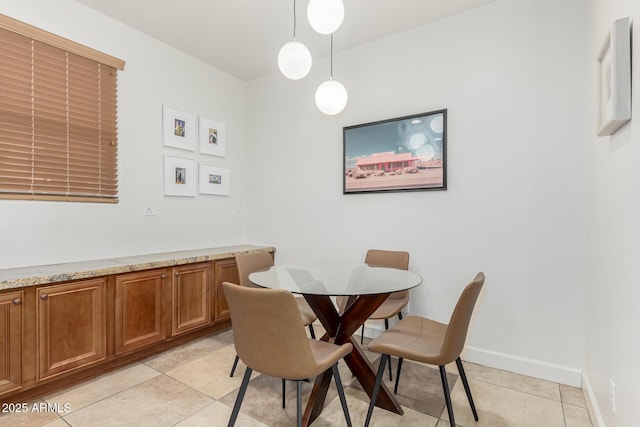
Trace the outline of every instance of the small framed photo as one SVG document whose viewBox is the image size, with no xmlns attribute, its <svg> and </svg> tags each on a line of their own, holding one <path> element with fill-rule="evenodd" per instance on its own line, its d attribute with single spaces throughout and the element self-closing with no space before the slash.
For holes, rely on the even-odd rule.
<svg viewBox="0 0 640 427">
<path fill-rule="evenodd" d="M 226 128 L 225 124 L 200 117 L 199 126 L 199 149 L 200 153 L 222 157 L 226 157 Z"/>
<path fill-rule="evenodd" d="M 196 186 L 196 162 L 192 159 L 164 155 L 164 195 L 169 196 L 173 196 L 194 197 Z"/>
<path fill-rule="evenodd" d="M 230 170 L 228 169 L 207 165 L 200 163 L 199 166 L 199 194 L 224 195 L 230 195 Z"/>
<path fill-rule="evenodd" d="M 597 136 L 603 136 L 612 135 L 624 124 L 631 119 L 631 21 L 628 16 L 614 21 L 606 37 L 598 56 L 599 108 L 597 120 Z"/>
<path fill-rule="evenodd" d="M 182 111 L 163 104 L 163 145 L 170 147 L 191 151 L 195 151 L 196 129 L 196 115 Z"/>
</svg>

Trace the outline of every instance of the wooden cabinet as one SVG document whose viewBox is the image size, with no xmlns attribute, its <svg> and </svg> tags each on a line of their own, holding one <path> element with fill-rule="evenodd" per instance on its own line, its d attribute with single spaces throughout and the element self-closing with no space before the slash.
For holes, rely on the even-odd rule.
<svg viewBox="0 0 640 427">
<path fill-rule="evenodd" d="M 214 294 L 215 316 L 215 322 L 220 322 L 229 319 L 230 317 L 229 307 L 223 292 L 222 283 L 225 282 L 239 283 L 239 277 L 235 260 L 235 258 L 230 258 L 219 260 L 214 262 Z"/>
<path fill-rule="evenodd" d="M 115 351 L 117 355 L 141 348 L 156 343 L 164 341 L 167 335 L 165 300 L 165 291 L 166 269 L 159 269 L 115 276 Z"/>
<path fill-rule="evenodd" d="M 190 264 L 172 268 L 171 310 L 172 316 L 171 328 L 173 336 L 185 333 L 195 329 L 209 325 L 212 321 L 211 310 L 211 263 L 207 262 L 203 263 Z"/>
<path fill-rule="evenodd" d="M 123 273 L 106 272 L 102 275 L 52 284 L 38 284 L 0 291 L 0 402 L 21 402 L 78 382 L 120 366 L 139 360 L 229 327 L 230 313 L 221 285 L 225 281 L 239 283 L 234 249 L 221 258 L 189 263 L 191 259 L 181 259 L 185 264 L 174 265 L 160 264 L 150 261 L 134 271 L 118 270 Z"/>
<path fill-rule="evenodd" d="M 0 394 L 8 393 L 20 389 L 22 384 L 22 343 L 23 327 L 22 323 L 23 311 L 23 302 L 24 298 L 22 290 L 0 294 Z"/>
<path fill-rule="evenodd" d="M 36 299 L 38 342 L 38 380 L 43 380 L 84 367 L 91 365 L 106 359 L 106 278 L 86 280 L 36 288 Z"/>
</svg>

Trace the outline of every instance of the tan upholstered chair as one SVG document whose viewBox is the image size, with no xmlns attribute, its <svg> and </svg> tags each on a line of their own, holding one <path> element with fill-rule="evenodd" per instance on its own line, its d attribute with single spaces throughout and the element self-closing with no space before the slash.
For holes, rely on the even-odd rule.
<svg viewBox="0 0 640 427">
<path fill-rule="evenodd" d="M 409 258 L 409 253 L 402 251 L 393 251 L 370 249 L 367 253 L 365 259 L 365 264 L 374 267 L 384 267 L 408 270 Z M 407 304 L 409 300 L 409 291 L 399 291 L 391 294 L 385 301 L 368 319 L 380 320 L 385 319 L 385 330 L 389 327 L 388 319 L 396 315 L 402 320 L 402 310 Z M 346 298 L 342 296 L 337 298 L 338 305 L 341 306 Z M 363 343 L 364 329 L 364 324 L 363 322 L 361 333 L 361 343 Z"/>
<path fill-rule="evenodd" d="M 267 270 L 275 264 L 272 255 L 267 252 L 258 252 L 256 253 L 245 254 L 236 256 L 236 262 L 238 270 L 240 283 L 241 286 L 252 287 L 256 287 L 249 279 L 249 274 L 254 272 Z M 301 297 L 295 298 L 300 312 L 304 326 L 308 326 L 311 337 L 315 339 L 315 332 L 313 328 L 313 323 L 317 318 L 315 314 L 305 299 Z M 233 377 L 239 359 L 236 355 L 229 377 Z"/>
<path fill-rule="evenodd" d="M 454 309 L 448 325 L 418 316 L 409 316 L 399 322 L 390 329 L 384 332 L 370 343 L 368 349 L 373 352 L 382 354 L 375 384 L 366 420 L 365 427 L 369 424 L 386 365 L 391 355 L 399 357 L 398 367 L 394 392 L 397 392 L 398 383 L 403 359 L 407 359 L 439 366 L 440 374 L 447 408 L 451 426 L 455 426 L 454 416 L 445 369 L 445 365 L 455 361 L 468 399 L 475 419 L 478 422 L 478 417 L 469 386 L 460 357 L 466 338 L 469 325 L 474 307 L 485 280 L 485 275 L 481 271 L 464 289 Z"/>
<path fill-rule="evenodd" d="M 228 426 L 233 426 L 236 419 L 253 370 L 275 377 L 297 381 L 297 425 L 301 426 L 302 413 L 301 396 L 301 381 L 318 376 L 327 370 L 332 369 L 347 424 L 352 426 L 337 366 L 337 362 L 352 351 L 352 343 L 347 343 L 340 346 L 326 342 L 307 338 L 295 299 L 290 292 L 278 289 L 265 289 L 242 287 L 224 281 L 222 287 L 229 305 L 234 333 L 234 343 L 238 355 L 247 366 Z"/>
<path fill-rule="evenodd" d="M 408 270 L 409 258 L 409 253 L 402 251 L 393 251 L 370 249 L 367 253 L 365 259 L 365 264 L 374 267 L 384 267 Z M 409 290 L 392 293 L 374 313 L 368 319 L 380 320 L 384 319 L 385 325 L 385 330 L 389 329 L 389 319 L 397 315 L 400 320 L 402 320 L 402 310 L 407 304 L 409 300 Z M 337 297 L 337 303 L 340 308 L 343 304 L 347 297 Z M 363 343 L 365 325 L 363 322 L 361 330 L 361 343 Z M 392 380 L 391 365 L 389 365 L 389 374 L 390 380 Z"/>
</svg>

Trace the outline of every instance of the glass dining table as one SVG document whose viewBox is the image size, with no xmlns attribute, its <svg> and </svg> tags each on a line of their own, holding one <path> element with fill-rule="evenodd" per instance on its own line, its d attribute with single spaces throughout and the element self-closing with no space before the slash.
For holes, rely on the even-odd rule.
<svg viewBox="0 0 640 427">
<path fill-rule="evenodd" d="M 391 293 L 414 288 L 422 282 L 421 276 L 411 271 L 379 267 L 371 267 L 364 264 L 320 263 L 311 264 L 277 265 L 265 271 L 251 273 L 248 278 L 257 285 L 265 288 L 280 289 L 303 295 L 315 313 L 326 332 L 320 340 L 331 341 L 338 345 L 351 342 L 353 350 L 344 360 L 367 394 L 371 396 L 375 382 L 375 371 L 371 363 L 363 352 L 358 340 L 352 336 L 369 317 L 386 299 Z M 303 418 L 303 425 L 310 425 L 321 414 L 333 373 L 329 370 L 316 378 Z M 402 408 L 383 383 L 375 405 L 398 414 L 403 414 Z M 343 296 L 347 297 L 342 307 L 337 308 L 330 297 Z"/>
</svg>

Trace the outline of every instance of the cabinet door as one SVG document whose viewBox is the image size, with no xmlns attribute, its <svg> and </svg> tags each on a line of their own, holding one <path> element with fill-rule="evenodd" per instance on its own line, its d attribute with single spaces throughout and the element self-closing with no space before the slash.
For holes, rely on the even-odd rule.
<svg viewBox="0 0 640 427">
<path fill-rule="evenodd" d="M 165 307 L 164 293 L 166 270 L 162 269 L 120 275 L 116 276 L 115 287 L 115 353 L 120 354 L 163 341 L 166 337 Z"/>
<path fill-rule="evenodd" d="M 23 311 L 22 307 L 23 295 L 22 291 L 6 293 L 0 295 L 0 395 L 6 393 L 20 389 L 22 382 L 22 317 Z"/>
<path fill-rule="evenodd" d="M 230 317 L 229 307 L 223 292 L 222 285 L 223 281 L 239 284 L 239 277 L 235 260 L 235 258 L 230 258 L 226 259 L 220 260 L 214 262 L 215 274 L 214 272 L 215 282 L 214 286 L 215 294 L 215 323 L 229 319 Z"/>
<path fill-rule="evenodd" d="M 85 280 L 66 284 L 41 287 L 36 290 L 38 321 L 38 379 L 43 380 L 102 361 L 106 358 L 106 293 L 106 277 L 101 279 Z"/>
<path fill-rule="evenodd" d="M 177 335 L 201 327 L 205 326 L 211 323 L 211 303 L 210 299 L 211 273 L 211 268 L 210 263 L 198 263 L 173 268 L 172 299 L 172 335 Z"/>
</svg>

